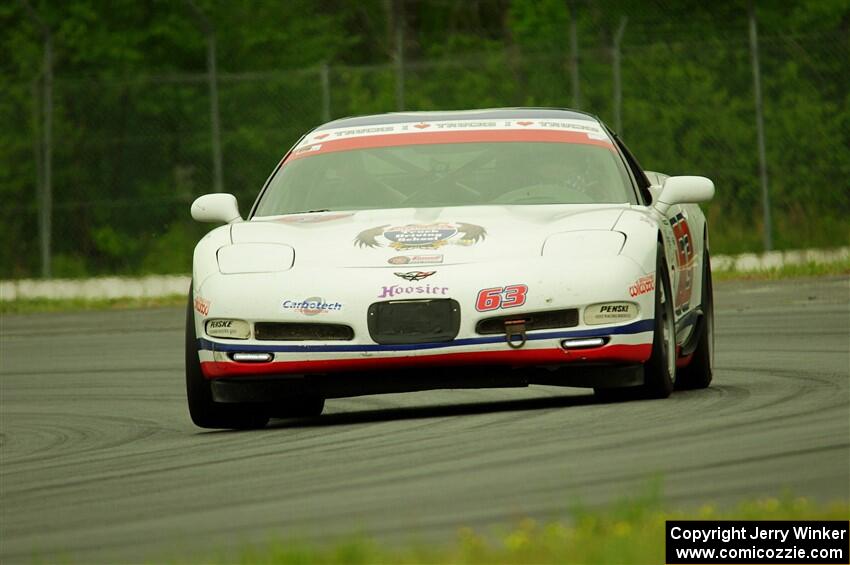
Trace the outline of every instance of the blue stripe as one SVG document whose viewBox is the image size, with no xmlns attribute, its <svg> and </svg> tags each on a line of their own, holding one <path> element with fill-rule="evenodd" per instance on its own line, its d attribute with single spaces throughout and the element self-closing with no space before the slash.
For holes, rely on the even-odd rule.
<svg viewBox="0 0 850 565">
<path fill-rule="evenodd" d="M 298 353 L 321 352 L 354 352 L 377 351 L 410 351 L 436 349 L 497 343 L 503 343 L 505 339 L 504 335 L 457 339 L 450 342 L 392 345 L 369 344 L 361 345 L 243 345 L 236 343 L 226 343 L 213 342 L 202 338 L 198 340 L 198 347 L 202 350 L 233 352 L 289 352 Z M 597 337 L 622 334 L 632 334 L 650 331 L 654 330 L 654 319 L 636 321 L 624 326 L 584 330 L 561 331 L 527 334 L 528 341 L 565 338 Z"/>
</svg>

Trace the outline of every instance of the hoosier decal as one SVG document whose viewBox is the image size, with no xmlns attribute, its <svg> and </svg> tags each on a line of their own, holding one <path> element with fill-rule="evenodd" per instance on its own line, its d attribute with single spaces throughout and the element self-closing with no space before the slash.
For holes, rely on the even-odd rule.
<svg viewBox="0 0 850 565">
<path fill-rule="evenodd" d="M 397 284 L 389 286 L 383 286 L 378 298 L 390 298 L 402 295 L 424 294 L 429 295 L 446 295 L 448 291 L 448 287 L 444 286 L 419 285 L 413 286 L 402 286 Z"/>
<path fill-rule="evenodd" d="M 363 231 L 357 235 L 354 241 L 354 245 L 363 248 L 373 248 L 388 247 L 398 250 L 421 249 L 438 249 L 449 244 L 467 246 L 475 244 L 485 239 L 487 233 L 485 228 L 477 225 L 465 223 L 435 223 L 431 224 L 410 224 L 398 226 L 387 224 Z"/>
</svg>

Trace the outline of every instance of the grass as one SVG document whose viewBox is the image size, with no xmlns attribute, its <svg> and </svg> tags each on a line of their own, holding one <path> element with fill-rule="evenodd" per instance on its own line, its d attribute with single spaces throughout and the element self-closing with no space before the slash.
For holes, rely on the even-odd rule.
<svg viewBox="0 0 850 565">
<path fill-rule="evenodd" d="M 7 301 L 0 301 L 0 314 L 24 314 L 40 312 L 66 312 L 96 310 L 140 309 L 147 308 L 185 306 L 187 298 L 184 294 L 160 297 L 140 298 L 94 299 L 23 299 Z"/>
<path fill-rule="evenodd" d="M 850 274 L 850 258 L 839 261 L 827 263 L 809 263 L 797 265 L 787 265 L 775 268 L 750 271 L 724 270 L 713 269 L 712 276 L 715 281 L 740 280 L 776 280 L 794 278 L 807 278 L 825 276 Z"/>
<path fill-rule="evenodd" d="M 476 564 L 577 563 L 619 564 L 624 563 L 664 563 L 665 537 L 665 521 L 689 519 L 700 520 L 848 520 L 850 508 L 846 502 L 821 504 L 787 494 L 777 498 L 766 498 L 742 503 L 730 510 L 721 510 L 709 504 L 693 511 L 669 511 L 662 508 L 658 496 L 650 494 L 615 504 L 603 510 L 574 509 L 567 520 L 540 522 L 527 518 L 520 520 L 512 527 L 483 534 L 465 527 L 459 529 L 454 539 L 442 544 L 413 543 L 392 548 L 367 537 L 354 537 L 326 546 L 301 542 L 274 540 L 261 545 L 243 547 L 236 554 L 209 556 L 196 560 L 182 560 L 177 563 L 261 563 L 275 565 L 397 563 L 401 564 L 442 563 Z"/>
</svg>

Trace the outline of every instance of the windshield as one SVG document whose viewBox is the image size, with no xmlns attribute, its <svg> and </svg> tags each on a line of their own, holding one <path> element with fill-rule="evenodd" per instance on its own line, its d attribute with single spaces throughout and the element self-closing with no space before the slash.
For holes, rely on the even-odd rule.
<svg viewBox="0 0 850 565">
<path fill-rule="evenodd" d="M 324 211 L 477 205 L 579 204 L 633 202 L 634 198 L 626 172 L 610 141 L 583 133 L 540 130 L 540 136 L 526 129 L 524 141 L 515 141 L 517 135 L 496 135 L 492 132 L 439 132 L 368 136 L 301 145 L 293 151 L 274 176 L 258 205 L 256 215 L 266 216 L 315 211 Z"/>
</svg>

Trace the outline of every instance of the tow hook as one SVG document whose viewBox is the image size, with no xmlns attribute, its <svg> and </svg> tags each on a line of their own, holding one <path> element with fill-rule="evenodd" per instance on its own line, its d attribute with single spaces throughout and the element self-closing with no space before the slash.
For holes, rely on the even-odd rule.
<svg viewBox="0 0 850 565">
<path fill-rule="evenodd" d="M 526 326 L 526 320 L 507 320 L 504 325 L 505 327 L 506 341 L 509 347 L 516 349 L 522 348 L 527 343 Z M 519 341 L 514 341 L 514 336 L 519 336 Z"/>
</svg>

